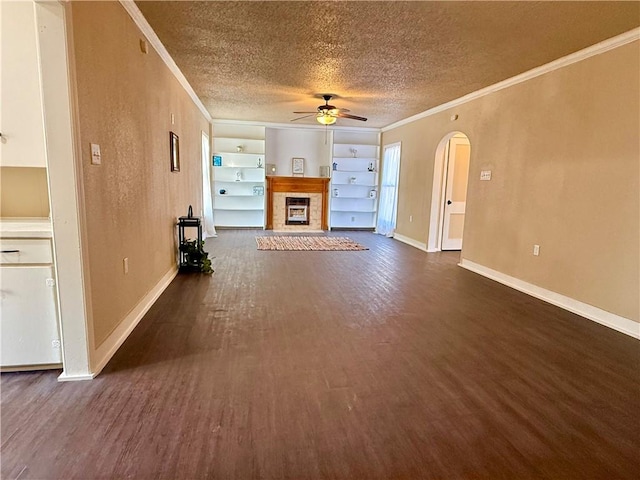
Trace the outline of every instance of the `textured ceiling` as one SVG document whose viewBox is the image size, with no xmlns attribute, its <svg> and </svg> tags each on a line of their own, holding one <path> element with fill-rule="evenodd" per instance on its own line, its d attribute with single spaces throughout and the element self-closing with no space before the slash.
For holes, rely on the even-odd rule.
<svg viewBox="0 0 640 480">
<path fill-rule="evenodd" d="M 367 123 L 340 118 L 338 125 L 382 127 L 541 65 L 634 28 L 640 25 L 640 2 L 427 2 L 307 1 L 301 2 L 137 1 L 138 6 L 211 114 L 213 118 L 288 123 L 297 110 L 313 110 L 322 103 L 317 94 L 332 93 L 338 97 L 330 103 L 370 119 Z M 315 123 L 312 117 L 299 123 Z"/>
</svg>

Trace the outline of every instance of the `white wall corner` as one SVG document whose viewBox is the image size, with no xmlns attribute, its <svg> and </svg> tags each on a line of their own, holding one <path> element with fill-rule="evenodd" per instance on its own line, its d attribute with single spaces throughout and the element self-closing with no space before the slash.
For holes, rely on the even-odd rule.
<svg viewBox="0 0 640 480">
<path fill-rule="evenodd" d="M 178 269 L 174 265 L 159 281 L 138 303 L 120 323 L 104 342 L 95 350 L 92 356 L 92 367 L 93 376 L 98 375 L 135 328 L 147 312 L 169 285 L 178 273 Z"/>
<path fill-rule="evenodd" d="M 428 252 L 426 243 L 420 242 L 409 237 L 402 235 L 398 233 L 394 233 L 393 238 L 401 242 L 414 247 L 418 249 L 423 251 Z"/>
<path fill-rule="evenodd" d="M 462 259 L 459 266 L 539 299 L 625 334 L 640 340 L 640 323 L 612 313 L 563 295 L 543 288 L 524 281 L 468 260 Z"/>
</svg>

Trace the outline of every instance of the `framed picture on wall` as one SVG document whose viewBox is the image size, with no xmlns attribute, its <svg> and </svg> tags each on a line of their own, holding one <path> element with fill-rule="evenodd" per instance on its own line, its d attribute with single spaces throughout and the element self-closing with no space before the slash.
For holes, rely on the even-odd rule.
<svg viewBox="0 0 640 480">
<path fill-rule="evenodd" d="M 301 176 L 304 175 L 304 158 L 292 158 L 292 173 L 294 176 L 299 175 Z"/>
<path fill-rule="evenodd" d="M 180 170 L 179 142 L 179 137 L 174 132 L 170 132 L 170 149 L 171 171 L 174 172 L 179 172 Z"/>
</svg>

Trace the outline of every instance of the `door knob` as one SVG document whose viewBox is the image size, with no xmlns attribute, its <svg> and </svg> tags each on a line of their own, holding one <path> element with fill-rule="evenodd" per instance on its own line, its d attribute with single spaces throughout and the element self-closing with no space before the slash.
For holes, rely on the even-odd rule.
<svg viewBox="0 0 640 480">
<path fill-rule="evenodd" d="M 451 205 L 452 203 L 452 201 L 451 200 L 447 200 L 447 205 Z"/>
</svg>

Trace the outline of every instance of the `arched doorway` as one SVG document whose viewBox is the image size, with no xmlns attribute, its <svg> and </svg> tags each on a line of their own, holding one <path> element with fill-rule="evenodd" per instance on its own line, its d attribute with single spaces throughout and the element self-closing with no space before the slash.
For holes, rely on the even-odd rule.
<svg viewBox="0 0 640 480">
<path fill-rule="evenodd" d="M 461 250 L 462 246 L 470 154 L 470 143 L 468 138 L 463 132 L 455 131 L 444 136 L 437 147 L 435 156 L 429 235 L 427 246 L 427 250 L 431 252 L 446 250 Z"/>
</svg>

